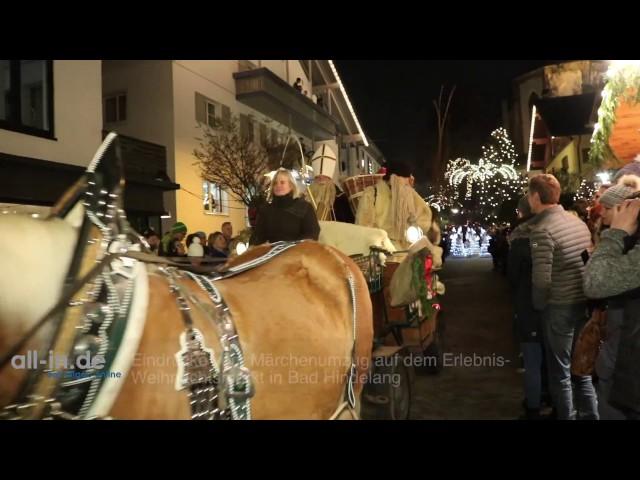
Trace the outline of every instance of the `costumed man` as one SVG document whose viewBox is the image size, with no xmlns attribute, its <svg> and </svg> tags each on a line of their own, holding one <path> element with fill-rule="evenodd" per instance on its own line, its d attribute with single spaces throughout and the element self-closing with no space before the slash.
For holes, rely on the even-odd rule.
<svg viewBox="0 0 640 480">
<path fill-rule="evenodd" d="M 430 243 L 430 249 L 439 249 L 441 257 L 441 248 L 436 246 L 440 243 L 441 237 L 440 228 L 434 220 L 432 211 L 428 204 L 422 199 L 412 186 L 413 180 L 412 170 L 407 164 L 399 163 L 387 163 L 385 176 L 374 186 L 367 187 L 361 196 L 356 214 L 356 224 L 378 228 L 380 228 L 388 232 L 390 238 L 398 250 L 406 250 L 411 246 L 406 237 L 407 229 L 411 226 L 419 226 Z"/>
<path fill-rule="evenodd" d="M 336 198 L 337 189 L 333 179 L 337 162 L 335 152 L 327 145 L 323 144 L 315 151 L 311 162 L 314 174 L 313 182 L 308 187 L 316 207 L 316 214 L 319 221 L 329 221 L 334 220 L 333 206 Z"/>
<path fill-rule="evenodd" d="M 382 229 L 386 231 L 395 248 L 407 252 L 392 276 L 389 288 L 391 306 L 405 305 L 420 299 L 419 306 L 420 316 L 427 316 L 440 308 L 436 295 L 443 295 L 445 288 L 434 273 L 442 268 L 442 257 L 443 249 L 439 246 L 441 239 L 440 229 L 429 206 L 412 186 L 413 182 L 412 170 L 408 165 L 401 163 L 387 163 L 385 176 L 374 185 L 365 188 L 359 201 L 356 216 L 356 224 Z M 407 237 L 409 227 L 419 227 L 425 236 L 411 244 Z"/>
<path fill-rule="evenodd" d="M 337 162 L 337 157 L 333 150 L 327 144 L 322 144 L 315 152 L 311 161 L 314 174 L 313 182 L 309 185 L 308 189 L 313 199 L 313 203 L 316 208 L 316 214 L 319 221 L 336 221 L 348 223 L 354 223 L 354 218 L 346 195 L 340 188 L 335 180 L 335 174 Z"/>
</svg>

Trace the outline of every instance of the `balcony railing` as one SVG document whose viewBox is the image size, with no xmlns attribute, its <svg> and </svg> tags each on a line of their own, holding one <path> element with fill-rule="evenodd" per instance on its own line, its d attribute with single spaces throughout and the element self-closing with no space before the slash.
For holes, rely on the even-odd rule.
<svg viewBox="0 0 640 480">
<path fill-rule="evenodd" d="M 258 68 L 234 73 L 237 100 L 251 107 L 269 117 L 311 138 L 318 140 L 327 140 L 336 137 L 338 121 L 323 108 L 319 106 L 308 97 L 302 94 L 267 68 Z"/>
</svg>

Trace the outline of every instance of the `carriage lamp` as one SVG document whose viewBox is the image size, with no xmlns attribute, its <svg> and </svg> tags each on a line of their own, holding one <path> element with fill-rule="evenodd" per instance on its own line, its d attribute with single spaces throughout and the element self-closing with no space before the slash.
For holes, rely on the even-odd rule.
<svg viewBox="0 0 640 480">
<path fill-rule="evenodd" d="M 423 232 L 421 228 L 419 226 L 415 225 L 411 225 L 411 226 L 407 228 L 405 237 L 407 241 L 411 244 L 413 244 L 419 240 L 423 237 Z"/>
<path fill-rule="evenodd" d="M 247 244 L 243 242 L 239 242 L 236 247 L 236 251 L 237 255 L 241 255 L 247 251 Z"/>
</svg>

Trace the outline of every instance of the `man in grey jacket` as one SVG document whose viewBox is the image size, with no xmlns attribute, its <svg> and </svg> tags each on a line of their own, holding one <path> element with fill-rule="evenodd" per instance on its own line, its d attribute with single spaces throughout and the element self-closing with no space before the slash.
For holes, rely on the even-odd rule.
<svg viewBox="0 0 640 480">
<path fill-rule="evenodd" d="M 567 212 L 558 204 L 561 191 L 560 183 L 553 175 L 541 174 L 530 179 L 528 197 L 531 210 L 537 215 L 530 237 L 532 262 L 533 307 L 542 312 L 542 323 L 549 376 L 549 388 L 552 395 L 558 419 L 576 419 L 576 413 L 573 403 L 573 393 L 571 373 L 571 358 L 574 342 L 587 320 L 586 299 L 583 290 L 584 263 L 582 253 L 591 249 L 591 236 L 587 226 L 577 217 Z M 590 376 L 575 377 L 577 406 L 582 419 L 598 419 L 596 395 Z"/>
</svg>

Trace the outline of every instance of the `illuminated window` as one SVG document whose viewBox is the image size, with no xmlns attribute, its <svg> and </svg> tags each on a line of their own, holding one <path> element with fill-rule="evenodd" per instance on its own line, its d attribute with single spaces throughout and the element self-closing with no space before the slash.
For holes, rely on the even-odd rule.
<svg viewBox="0 0 640 480">
<path fill-rule="evenodd" d="M 228 215 L 228 195 L 226 191 L 222 189 L 217 185 L 211 182 L 203 181 L 203 210 L 205 214 L 215 215 L 217 214 Z"/>
</svg>

